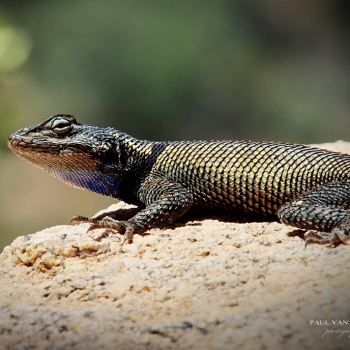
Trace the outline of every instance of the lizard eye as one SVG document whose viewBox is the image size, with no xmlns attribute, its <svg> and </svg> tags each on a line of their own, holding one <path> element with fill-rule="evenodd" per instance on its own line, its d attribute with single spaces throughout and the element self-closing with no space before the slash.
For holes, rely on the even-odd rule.
<svg viewBox="0 0 350 350">
<path fill-rule="evenodd" d="M 61 135 L 68 133 L 71 129 L 71 122 L 66 119 L 58 119 L 54 121 L 52 125 L 52 129 L 56 134 Z"/>
</svg>

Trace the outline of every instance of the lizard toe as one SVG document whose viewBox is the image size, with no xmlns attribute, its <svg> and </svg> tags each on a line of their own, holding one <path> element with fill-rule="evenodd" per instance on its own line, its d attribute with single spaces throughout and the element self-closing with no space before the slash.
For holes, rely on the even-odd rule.
<svg viewBox="0 0 350 350">
<path fill-rule="evenodd" d="M 319 232 L 314 230 L 310 230 L 306 232 L 304 236 L 305 240 L 305 250 L 308 245 L 313 244 L 327 245 L 329 247 L 336 247 L 342 244 L 347 244 L 346 242 L 349 238 L 345 234 L 344 238 L 344 233 L 342 229 L 340 228 L 336 228 L 329 232 Z"/>
<path fill-rule="evenodd" d="M 80 216 L 75 216 L 71 219 L 70 224 L 78 224 L 83 223 L 90 222 L 90 219 L 88 217 Z"/>
</svg>

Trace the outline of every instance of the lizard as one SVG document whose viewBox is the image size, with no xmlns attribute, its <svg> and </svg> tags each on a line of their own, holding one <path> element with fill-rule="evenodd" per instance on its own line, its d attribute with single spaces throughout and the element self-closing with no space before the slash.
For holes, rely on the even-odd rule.
<svg viewBox="0 0 350 350">
<path fill-rule="evenodd" d="M 152 228 L 162 228 L 174 222 L 190 210 L 197 209 L 210 213 L 216 210 L 230 212 L 240 211 L 280 222 L 306 231 L 304 237 L 306 244 L 315 243 L 336 246 L 347 242 L 350 237 L 350 155 L 343 154 L 298 144 L 228 140 L 224 141 L 148 141 L 135 138 L 112 127 L 103 128 L 87 124 L 78 123 L 73 115 L 57 114 L 39 124 L 20 129 L 8 137 L 8 146 L 19 157 L 41 168 L 57 178 L 72 186 L 115 198 L 137 206 L 137 210 L 129 217 L 118 217 L 118 212 L 108 214 L 101 218 L 73 217 L 71 223 L 90 223 L 88 231 L 101 228 L 107 231 L 124 234 L 124 241 L 131 243 L 134 234 L 142 234 Z"/>
</svg>

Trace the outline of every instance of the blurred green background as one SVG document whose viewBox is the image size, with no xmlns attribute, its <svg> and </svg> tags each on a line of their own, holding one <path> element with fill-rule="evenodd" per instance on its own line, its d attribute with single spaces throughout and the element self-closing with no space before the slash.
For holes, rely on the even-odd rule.
<svg viewBox="0 0 350 350">
<path fill-rule="evenodd" d="M 80 0 L 70 1 L 26 0 L 0 1 L 0 190 L 1 195 L 0 238 L 0 251 L 17 236 L 31 233 L 56 224 L 68 224 L 72 216 L 77 214 L 89 216 L 111 203 L 111 199 L 71 188 L 14 156 L 6 147 L 7 135 L 20 128 L 39 122 L 56 113 L 69 113 L 77 117 L 78 121 L 103 126 L 113 126 L 136 137 L 147 139 L 246 139 L 314 143 L 329 142 L 341 139 L 348 140 L 350 126 L 350 3 L 346 0 L 242 0 L 232 1 L 182 0 L 174 1 Z"/>
</svg>

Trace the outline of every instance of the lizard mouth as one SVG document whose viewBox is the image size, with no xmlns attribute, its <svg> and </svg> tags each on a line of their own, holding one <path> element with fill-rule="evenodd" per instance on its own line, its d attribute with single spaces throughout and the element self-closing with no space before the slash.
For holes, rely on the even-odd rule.
<svg viewBox="0 0 350 350">
<path fill-rule="evenodd" d="M 35 152 L 56 154 L 62 153 L 62 149 L 64 149 L 66 153 L 77 153 L 75 154 L 89 153 L 89 147 L 84 147 L 84 145 L 74 144 L 76 145 L 69 144 L 64 140 L 59 140 L 55 139 L 55 142 L 48 138 L 29 138 L 22 136 L 17 132 L 10 135 L 7 142 L 8 147 L 16 154 L 20 156 L 21 154 L 26 153 L 31 153 Z"/>
<path fill-rule="evenodd" d="M 83 147 L 78 147 L 71 145 L 66 145 L 66 143 L 60 142 L 52 143 L 49 139 L 37 138 L 38 139 L 21 136 L 18 132 L 11 135 L 8 139 L 8 146 L 16 155 L 38 167 L 43 169 L 51 173 L 53 169 L 60 169 L 89 168 L 98 167 L 98 161 L 93 159 L 88 152 L 84 151 Z"/>
</svg>

